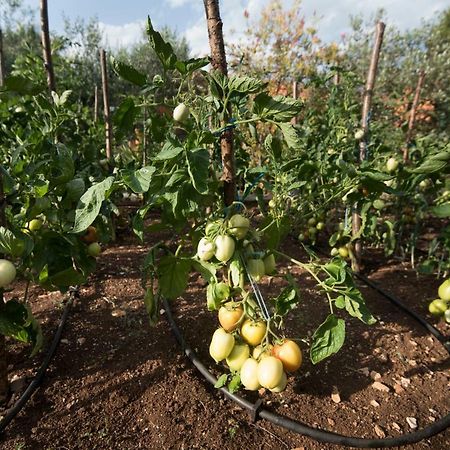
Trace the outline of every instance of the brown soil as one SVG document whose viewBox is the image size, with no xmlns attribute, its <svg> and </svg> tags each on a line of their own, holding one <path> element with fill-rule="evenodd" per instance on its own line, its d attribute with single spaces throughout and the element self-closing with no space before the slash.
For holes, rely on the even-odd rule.
<svg viewBox="0 0 450 450">
<path fill-rule="evenodd" d="M 0 446 L 4 450 L 23 449 L 244 449 L 335 449 L 343 447 L 320 443 L 260 420 L 253 424 L 247 413 L 223 396 L 203 379 L 183 355 L 163 315 L 156 327 L 150 329 L 143 304 L 139 269 L 147 249 L 128 238 L 108 248 L 99 261 L 99 269 L 88 285 L 81 288 L 81 298 L 72 309 L 60 346 L 41 387 L 9 426 Z M 309 425 L 348 435 L 370 438 L 397 436 L 412 431 L 406 418 L 415 418 L 420 429 L 449 413 L 449 359 L 442 347 L 415 322 L 371 289 L 360 285 L 370 309 L 380 321 L 369 328 L 355 319 L 347 320 L 347 338 L 342 350 L 326 362 L 313 366 L 306 356 L 302 370 L 290 378 L 286 391 L 280 394 L 260 393 L 266 408 Z M 204 286 L 198 275 L 193 274 L 187 294 L 173 304 L 174 315 L 188 342 L 217 375 L 221 367 L 213 364 L 208 354 L 209 339 L 217 325 L 216 315 L 206 310 Z M 371 270 L 370 278 L 405 301 L 411 308 L 425 316 L 428 302 L 436 296 L 438 281 L 430 277 L 419 277 L 405 264 L 391 261 Z M 308 275 L 280 261 L 283 270 L 295 274 L 302 289 L 304 299 L 286 322 L 288 336 L 307 337 L 327 314 L 327 303 L 315 291 Z M 61 312 L 61 295 L 33 289 L 31 302 L 49 344 L 57 325 Z M 33 359 L 27 357 L 27 349 L 11 343 L 10 376 L 31 379 L 43 358 L 42 353 Z M 450 432 L 404 448 L 442 450 L 450 448 Z M 283 281 L 273 277 L 261 284 L 266 298 L 279 291 Z M 378 391 L 373 386 L 376 371 L 389 392 Z M 286 252 L 302 258 L 295 242 L 286 242 Z M 449 327 L 440 322 L 440 330 L 448 334 Z M 338 392 L 341 400 L 337 403 L 331 397 Z M 259 395 L 242 394 L 252 400 Z M 9 404 L 11 405 L 20 393 L 20 388 Z"/>
</svg>

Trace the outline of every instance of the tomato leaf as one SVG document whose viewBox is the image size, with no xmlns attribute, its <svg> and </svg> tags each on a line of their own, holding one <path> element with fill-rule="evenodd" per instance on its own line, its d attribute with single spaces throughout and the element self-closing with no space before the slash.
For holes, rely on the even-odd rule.
<svg viewBox="0 0 450 450">
<path fill-rule="evenodd" d="M 126 169 L 121 172 L 122 178 L 125 184 L 135 193 L 144 193 L 148 191 L 152 180 L 152 177 L 156 170 L 156 168 L 152 166 L 146 166 L 135 171 L 130 169 Z"/>
<path fill-rule="evenodd" d="M 337 318 L 334 314 L 330 314 L 324 322 L 319 327 L 315 332 L 312 338 L 312 343 L 310 351 L 310 358 L 314 365 L 335 353 L 339 351 L 343 344 L 345 339 L 345 324 L 344 320 Z"/>
<path fill-rule="evenodd" d="M 299 114 L 302 108 L 302 103 L 295 99 L 278 95 L 274 97 L 269 96 L 267 93 L 263 92 L 256 96 L 254 100 L 254 105 L 253 112 L 262 119 L 271 120 L 277 122 L 288 122 Z"/>
<path fill-rule="evenodd" d="M 85 230 L 88 226 L 92 224 L 99 212 L 103 201 L 107 198 L 113 185 L 114 177 L 110 176 L 104 180 L 91 186 L 83 195 L 79 200 L 75 214 L 75 223 L 72 232 L 77 233 Z"/>
<path fill-rule="evenodd" d="M 209 283 L 216 281 L 217 281 L 216 274 L 216 267 L 212 264 L 206 261 L 198 260 L 193 258 L 192 260 L 192 264 L 195 270 L 199 272 L 204 280 Z"/>
<path fill-rule="evenodd" d="M 192 183 L 194 187 L 199 193 L 203 194 L 207 192 L 208 188 L 209 160 L 209 154 L 208 150 L 204 149 L 197 149 L 195 150 L 188 150 L 186 153 L 187 164 L 188 170 Z"/>
<path fill-rule="evenodd" d="M 161 161 L 168 160 L 172 159 L 176 157 L 183 151 L 183 147 L 176 147 L 170 142 L 166 142 L 163 147 L 161 151 L 156 155 L 155 160 Z"/>
<path fill-rule="evenodd" d="M 293 125 L 289 123 L 276 123 L 281 130 L 285 139 L 286 143 L 289 148 L 296 149 L 301 149 L 302 145 L 299 133 L 297 129 Z"/>
<path fill-rule="evenodd" d="M 291 286 L 287 286 L 289 287 L 284 288 L 282 292 L 274 299 L 275 303 L 275 311 L 277 315 L 283 316 L 296 307 L 298 303 L 299 299 L 298 292 L 296 288 Z"/>
<path fill-rule="evenodd" d="M 228 380 L 228 374 L 222 374 L 218 379 L 214 386 L 216 388 L 220 388 L 225 386 Z"/>
<path fill-rule="evenodd" d="M 188 281 L 189 273 L 191 266 L 191 261 L 187 259 L 178 258 L 172 255 L 169 255 L 162 257 L 157 269 L 160 291 L 163 296 L 169 299 L 174 299 L 180 296 L 186 288 Z"/>
<path fill-rule="evenodd" d="M 151 21 L 149 16 L 148 18 L 147 25 L 147 34 L 149 42 L 162 64 L 166 70 L 172 70 L 176 68 L 177 58 L 174 52 L 172 45 L 164 40 L 161 34 L 154 29 Z"/>
<path fill-rule="evenodd" d="M 130 82 L 142 88 L 147 82 L 147 77 L 143 74 L 130 65 L 119 61 L 112 56 L 110 58 L 111 65 L 114 71 L 117 75 L 125 80 Z"/>
<path fill-rule="evenodd" d="M 207 290 L 207 307 L 209 311 L 213 311 L 218 309 L 222 301 L 230 297 L 231 291 L 230 293 L 230 288 L 227 283 L 221 282 L 217 283 L 213 281 L 208 285 Z"/>
<path fill-rule="evenodd" d="M 240 374 L 238 372 L 234 374 L 229 384 L 228 385 L 228 389 L 230 393 L 232 393 L 236 392 L 240 388 L 241 384 Z"/>
<path fill-rule="evenodd" d="M 375 317 L 372 315 L 366 306 L 363 298 L 359 290 L 353 287 L 348 290 L 344 293 L 345 299 L 345 308 L 350 315 L 357 318 L 363 322 L 369 325 L 374 324 L 376 321 Z"/>
<path fill-rule="evenodd" d="M 434 207 L 431 209 L 432 215 L 433 213 L 436 217 L 443 218 L 450 217 L 450 202 L 448 202 Z"/>
</svg>

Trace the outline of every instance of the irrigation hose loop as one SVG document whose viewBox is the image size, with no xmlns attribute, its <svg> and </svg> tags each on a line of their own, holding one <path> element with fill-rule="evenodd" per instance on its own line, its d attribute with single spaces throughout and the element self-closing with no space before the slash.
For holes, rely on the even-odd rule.
<svg viewBox="0 0 450 450">
<path fill-rule="evenodd" d="M 251 419 L 255 420 L 259 417 L 267 420 L 274 424 L 299 434 L 307 436 L 320 442 L 360 448 L 379 448 L 394 447 L 409 444 L 413 444 L 438 434 L 450 427 L 450 413 L 432 424 L 420 430 L 402 435 L 395 438 L 370 439 L 347 436 L 325 430 L 314 428 L 265 409 L 258 402 L 253 403 L 235 394 L 230 393 L 227 388 L 223 387 L 218 389 L 226 396 L 242 407 L 250 411 Z M 163 304 L 167 318 L 173 333 L 186 355 L 208 382 L 215 386 L 217 380 L 200 360 L 196 353 L 189 347 L 175 321 L 171 311 L 169 302 L 164 297 Z M 448 342 L 444 336 L 435 328 L 391 295 L 371 282 L 367 285 L 375 289 L 398 307 L 415 319 L 439 340 L 450 354 Z M 358 274 L 354 274 L 364 282 L 371 281 Z"/>
<path fill-rule="evenodd" d="M 74 286 L 69 288 L 69 296 L 64 308 L 59 324 L 50 347 L 41 365 L 27 388 L 22 394 L 13 407 L 10 408 L 5 416 L 0 422 L 0 436 L 4 431 L 9 424 L 21 410 L 37 388 L 39 387 L 42 382 L 49 365 L 55 353 L 60 341 L 64 327 L 66 322 L 72 305 L 75 300 L 79 298 L 79 286 Z"/>
</svg>

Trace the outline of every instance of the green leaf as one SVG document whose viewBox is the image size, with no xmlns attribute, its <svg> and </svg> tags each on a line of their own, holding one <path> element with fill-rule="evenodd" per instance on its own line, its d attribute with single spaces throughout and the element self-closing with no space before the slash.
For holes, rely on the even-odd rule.
<svg viewBox="0 0 450 450">
<path fill-rule="evenodd" d="M 192 183 L 194 187 L 199 193 L 203 194 L 208 192 L 209 159 L 209 154 L 208 150 L 204 149 L 198 149 L 194 150 L 188 150 L 186 153 L 186 157 L 188 170 Z"/>
<path fill-rule="evenodd" d="M 136 193 L 144 193 L 148 191 L 151 183 L 152 177 L 156 170 L 156 168 L 152 166 L 146 166 L 135 171 L 130 169 L 126 169 L 121 172 L 122 178 L 125 184 Z"/>
<path fill-rule="evenodd" d="M 234 91 L 236 92 L 243 93 L 247 94 L 254 93 L 260 90 L 267 84 L 258 79 L 245 76 L 239 76 L 235 75 L 230 78 L 228 82 L 228 88 L 230 92 Z"/>
<path fill-rule="evenodd" d="M 377 321 L 370 312 L 365 304 L 364 300 L 359 290 L 355 288 L 351 288 L 346 292 L 344 293 L 345 299 L 345 307 L 348 313 L 352 316 L 357 318 L 363 322 L 369 325 L 373 324 Z"/>
<path fill-rule="evenodd" d="M 302 108 L 302 103 L 299 101 L 289 97 L 279 96 L 272 97 L 265 93 L 261 93 L 255 97 L 253 112 L 263 120 L 271 120 L 275 122 L 288 122 L 299 114 Z"/>
<path fill-rule="evenodd" d="M 130 96 L 122 101 L 117 110 L 115 111 L 113 119 L 114 125 L 117 127 L 121 134 L 125 134 L 132 130 L 134 126 L 136 116 L 139 110 L 135 105 L 134 101 Z"/>
<path fill-rule="evenodd" d="M 33 80 L 28 79 L 22 76 L 8 76 L 5 81 L 5 89 L 11 91 L 15 92 L 22 95 L 35 95 L 43 91 L 44 87 L 40 85 L 35 84 Z"/>
<path fill-rule="evenodd" d="M 150 45 L 153 49 L 157 55 L 162 64 L 166 70 L 172 70 L 176 68 L 177 57 L 174 52 L 172 45 L 164 40 L 160 33 L 154 30 L 150 17 L 148 17 L 147 26 L 147 33 Z"/>
<path fill-rule="evenodd" d="M 233 256 L 233 259 L 229 265 L 230 277 L 234 288 L 235 287 L 243 286 L 244 280 L 244 268 L 241 261 L 239 256 Z"/>
<path fill-rule="evenodd" d="M 58 287 L 66 287 L 74 285 L 83 284 L 86 282 L 87 277 L 80 272 L 71 267 L 66 269 L 48 277 L 48 281 L 53 285 Z"/>
<path fill-rule="evenodd" d="M 449 163 L 450 157 L 450 147 L 447 147 L 445 150 L 438 153 L 430 156 L 418 167 L 410 171 L 413 173 L 428 174 L 440 171 L 446 167 Z"/>
<path fill-rule="evenodd" d="M 324 322 L 319 327 L 315 332 L 312 338 L 312 343 L 310 351 L 310 358 L 314 365 L 335 353 L 339 351 L 343 344 L 345 339 L 345 324 L 344 320 L 337 318 L 334 314 L 330 314 Z"/>
<path fill-rule="evenodd" d="M 115 73 L 120 77 L 142 88 L 147 82 L 147 77 L 143 74 L 138 71 L 133 67 L 125 63 L 121 62 L 117 60 L 112 56 L 110 58 L 111 65 Z"/>
<path fill-rule="evenodd" d="M 198 260 L 194 258 L 192 258 L 192 263 L 194 270 L 195 270 L 200 273 L 202 277 L 205 281 L 209 283 L 213 282 L 217 282 L 216 273 L 216 268 L 213 264 L 206 261 Z"/>
<path fill-rule="evenodd" d="M 230 288 L 227 283 L 221 282 L 218 283 L 214 281 L 208 285 L 207 290 L 207 307 L 209 311 L 213 311 L 218 309 L 222 301 L 230 297 L 231 291 L 230 293 Z"/>
<path fill-rule="evenodd" d="M 239 388 L 241 384 L 240 376 L 239 372 L 236 372 L 233 376 L 228 386 L 228 389 L 230 393 L 234 393 L 234 392 L 238 391 Z"/>
<path fill-rule="evenodd" d="M 290 148 L 295 149 L 301 149 L 302 145 L 299 133 L 297 129 L 293 125 L 289 123 L 278 123 L 277 125 L 281 130 L 284 136 L 286 143 Z"/>
<path fill-rule="evenodd" d="M 168 255 L 161 259 L 157 269 L 160 291 L 163 296 L 168 299 L 174 299 L 180 296 L 185 291 L 188 281 L 189 273 L 191 266 L 191 261 L 187 259 L 178 258 L 172 255 Z"/>
<path fill-rule="evenodd" d="M 103 201 L 107 198 L 113 185 L 114 177 L 110 176 L 104 180 L 91 186 L 83 195 L 79 200 L 75 214 L 75 220 L 74 227 L 72 231 L 74 234 L 85 230 L 88 226 L 92 224 L 99 212 Z"/>
<path fill-rule="evenodd" d="M 183 147 L 176 147 L 170 142 L 166 142 L 161 151 L 157 156 L 156 154 L 155 160 L 169 160 L 175 158 L 183 151 Z"/>
<path fill-rule="evenodd" d="M 222 374 L 218 379 L 214 386 L 216 388 L 220 388 L 225 386 L 228 380 L 228 374 Z"/>
<path fill-rule="evenodd" d="M 209 59 L 205 57 L 206 58 L 194 58 L 184 61 L 177 61 L 175 64 L 176 69 L 183 75 L 186 75 L 208 65 L 210 61 L 209 60 Z"/>
<path fill-rule="evenodd" d="M 283 316 L 296 307 L 299 301 L 298 292 L 296 288 L 291 286 L 287 286 L 289 287 L 284 288 L 282 292 L 274 299 L 275 303 L 275 311 L 277 315 Z"/>
<path fill-rule="evenodd" d="M 436 217 L 443 218 L 450 217 L 450 202 L 449 202 L 433 207 L 431 210 L 432 214 L 436 216 Z"/>
</svg>

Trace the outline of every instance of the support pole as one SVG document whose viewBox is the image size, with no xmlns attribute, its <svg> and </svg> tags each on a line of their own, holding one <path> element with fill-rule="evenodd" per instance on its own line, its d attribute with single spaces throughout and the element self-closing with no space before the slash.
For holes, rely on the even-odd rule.
<svg viewBox="0 0 450 450">
<path fill-rule="evenodd" d="M 403 160 L 406 164 L 409 158 L 409 147 L 411 143 L 412 139 L 414 126 L 415 124 L 416 114 L 419 102 L 421 90 L 425 79 L 425 74 L 424 70 L 420 70 L 419 76 L 412 105 L 410 112 L 408 124 L 408 130 L 407 130 L 405 147 L 403 149 Z"/>
<path fill-rule="evenodd" d="M 214 70 L 218 71 L 227 77 L 227 66 L 222 27 L 223 25 L 220 17 L 219 0 L 204 0 L 204 4 L 207 21 L 208 33 L 211 52 L 211 63 Z M 223 171 L 222 179 L 224 183 L 224 201 L 226 206 L 230 205 L 235 201 L 236 191 L 235 166 L 233 143 L 233 132 L 231 128 L 222 133 L 220 140 Z M 227 126 L 232 115 L 231 105 L 227 104 L 221 124 L 221 128 Z"/>
<path fill-rule="evenodd" d="M 51 46 L 49 31 L 48 10 L 47 4 L 47 0 L 41 0 L 40 3 L 41 32 L 41 37 L 43 53 L 44 62 L 46 70 L 47 76 L 47 82 L 50 92 L 56 91 L 56 86 L 53 65 L 52 61 Z"/>
<path fill-rule="evenodd" d="M 295 100 L 296 99 L 298 98 L 298 82 L 295 80 L 294 79 L 292 86 L 292 96 Z M 290 122 L 294 125 L 298 124 L 297 123 L 297 117 L 293 117 Z"/>
<path fill-rule="evenodd" d="M 369 129 L 370 112 L 379 59 L 385 28 L 385 24 L 381 21 L 377 23 L 375 43 L 373 49 L 363 97 L 363 102 L 361 123 L 361 127 L 364 132 L 364 138 L 360 141 L 359 154 L 359 158 L 360 162 L 366 160 L 367 156 L 367 144 Z M 359 238 L 354 243 L 354 257 L 352 261 L 353 270 L 358 273 L 361 269 L 361 258 L 362 246 Z M 354 237 L 359 234 L 361 226 L 361 217 L 359 213 L 359 209 L 358 204 L 354 204 L 352 214 L 352 233 Z"/>
<path fill-rule="evenodd" d="M 94 90 L 94 122 L 97 123 L 98 121 L 98 86 L 96 83 Z"/>
<path fill-rule="evenodd" d="M 3 38 L 3 33 L 1 27 L 0 29 L 0 87 L 4 86 L 6 74 L 5 71 L 5 61 L 4 57 Z"/>
<path fill-rule="evenodd" d="M 105 129 L 106 143 L 106 157 L 111 164 L 113 158 L 112 149 L 112 127 L 110 114 L 109 93 L 108 78 L 107 74 L 106 57 L 106 53 L 104 49 L 100 49 L 100 59 L 102 79 L 103 98 L 104 110 Z"/>
</svg>

